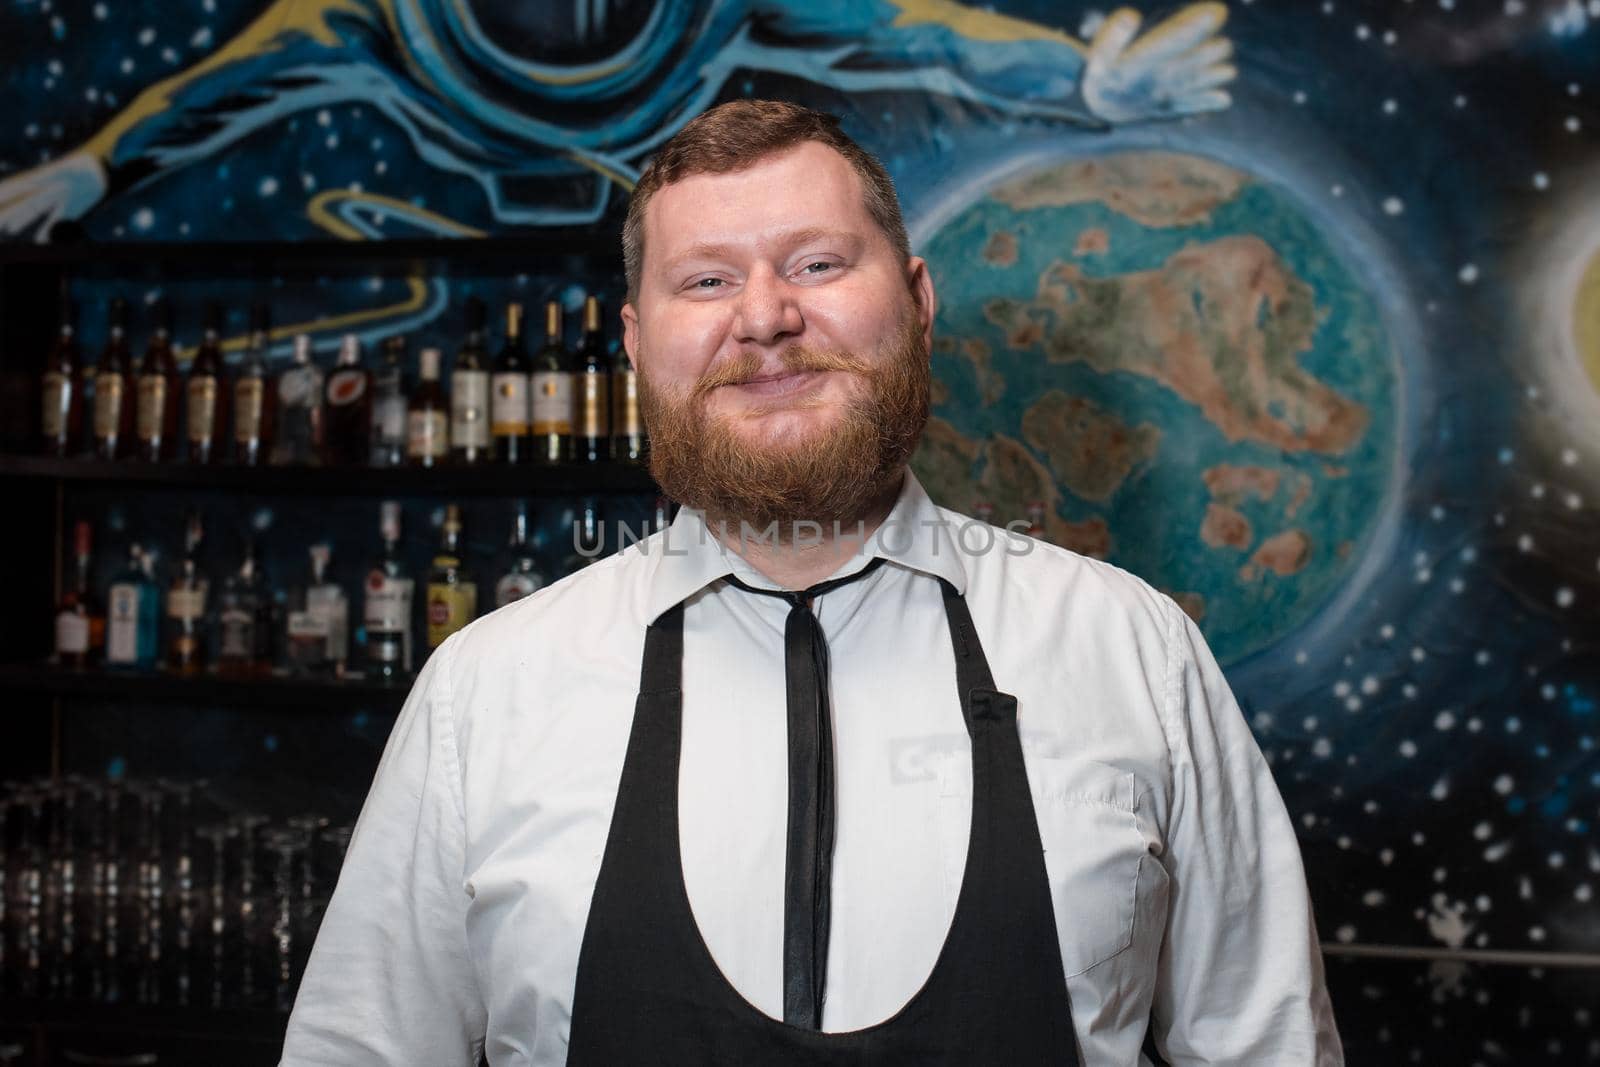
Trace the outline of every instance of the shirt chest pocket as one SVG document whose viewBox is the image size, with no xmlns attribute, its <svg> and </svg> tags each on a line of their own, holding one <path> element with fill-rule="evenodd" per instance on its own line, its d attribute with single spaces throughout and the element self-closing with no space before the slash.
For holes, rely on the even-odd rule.
<svg viewBox="0 0 1600 1067">
<path fill-rule="evenodd" d="M 1065 974 L 1071 978 L 1126 950 L 1133 942 L 1140 871 L 1149 849 L 1135 817 L 1136 777 L 1109 766 L 1055 758 L 1029 756 L 1026 764 L 1052 897 Z M 941 834 L 946 892 L 959 892 L 970 824 L 970 782 L 953 773 L 943 781 Z"/>
</svg>

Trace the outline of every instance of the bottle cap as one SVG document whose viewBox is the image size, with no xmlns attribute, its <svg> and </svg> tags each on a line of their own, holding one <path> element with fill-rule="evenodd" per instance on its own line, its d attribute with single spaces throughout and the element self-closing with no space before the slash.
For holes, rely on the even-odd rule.
<svg viewBox="0 0 1600 1067">
<path fill-rule="evenodd" d="M 435 347 L 429 347 L 421 350 L 419 358 L 420 366 L 420 376 L 425 380 L 438 380 L 440 371 L 441 351 Z"/>
</svg>

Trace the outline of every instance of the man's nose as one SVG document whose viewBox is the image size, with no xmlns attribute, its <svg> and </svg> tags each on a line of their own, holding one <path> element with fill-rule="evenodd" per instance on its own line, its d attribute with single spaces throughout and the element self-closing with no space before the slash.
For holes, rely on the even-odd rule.
<svg viewBox="0 0 1600 1067">
<path fill-rule="evenodd" d="M 804 330 L 804 320 L 793 286 L 769 267 L 759 267 L 747 276 L 740 294 L 734 325 L 734 339 L 739 343 L 760 346 L 769 346 L 799 335 Z"/>
</svg>

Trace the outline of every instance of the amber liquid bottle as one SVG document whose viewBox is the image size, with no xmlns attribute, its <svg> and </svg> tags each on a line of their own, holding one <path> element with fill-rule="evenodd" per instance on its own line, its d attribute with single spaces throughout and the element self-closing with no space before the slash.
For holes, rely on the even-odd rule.
<svg viewBox="0 0 1600 1067">
<path fill-rule="evenodd" d="M 580 462 L 600 462 L 609 459 L 611 430 L 610 371 L 601 324 L 600 304 L 596 297 L 588 296 L 584 308 L 584 329 L 577 349 L 576 400 L 575 457 Z"/>
<path fill-rule="evenodd" d="M 42 378 L 42 407 L 41 432 L 43 451 L 48 455 L 64 458 L 73 452 L 81 438 L 83 398 L 81 356 L 75 333 L 71 304 L 63 300 L 57 337 L 48 354 Z"/>
<path fill-rule="evenodd" d="M 110 304 L 108 339 L 96 369 L 93 426 L 94 454 L 99 458 L 109 460 L 124 458 L 132 452 L 134 423 L 134 388 L 131 351 L 127 335 L 128 305 L 122 298 L 114 298 Z"/>
<path fill-rule="evenodd" d="M 534 462 L 545 465 L 564 464 L 572 460 L 575 405 L 574 374 L 570 358 L 562 343 L 562 311 L 559 303 L 552 301 L 546 304 L 546 342 L 534 359 L 532 379 L 532 407 Z"/>
<path fill-rule="evenodd" d="M 220 335 L 224 313 L 219 305 L 209 304 L 206 309 L 203 337 L 192 363 L 186 389 L 186 428 L 189 462 L 207 464 L 222 460 L 230 395 L 226 382 Z"/>
<path fill-rule="evenodd" d="M 169 631 L 168 666 L 175 673 L 187 675 L 198 673 L 203 666 L 206 652 L 205 629 L 207 610 L 208 581 L 200 568 L 199 554 L 203 535 L 201 520 L 197 513 L 190 513 L 186 525 L 184 558 L 167 592 L 167 616 Z"/>
<path fill-rule="evenodd" d="M 164 462 L 175 458 L 178 440 L 178 396 L 180 382 L 171 345 L 172 325 L 171 305 L 162 299 L 153 310 L 153 331 L 136 376 L 135 417 L 136 457 L 147 462 Z"/>
<path fill-rule="evenodd" d="M 91 525 L 86 521 L 78 521 L 75 526 L 74 547 L 74 577 L 72 585 L 65 591 L 58 606 L 55 627 L 55 649 L 58 663 L 64 667 L 82 668 L 97 660 L 103 651 L 105 635 L 105 614 L 93 591 L 91 560 L 92 538 Z"/>
<path fill-rule="evenodd" d="M 637 376 L 624 348 L 619 344 L 612 358 L 610 384 L 612 406 L 611 421 L 611 458 L 616 461 L 631 464 L 644 464 L 647 459 L 647 440 L 640 407 Z"/>
<path fill-rule="evenodd" d="M 275 425 L 277 391 L 273 386 L 267 362 L 270 339 L 270 313 L 266 304 L 255 304 L 252 310 L 251 332 L 245 357 L 233 387 L 233 461 L 242 466 L 256 466 L 265 464 L 271 450 Z"/>
</svg>

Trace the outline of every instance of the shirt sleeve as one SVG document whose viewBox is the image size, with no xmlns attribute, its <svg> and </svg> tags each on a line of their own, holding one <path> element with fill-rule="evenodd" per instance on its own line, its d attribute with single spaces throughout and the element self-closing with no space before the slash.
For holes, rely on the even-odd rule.
<svg viewBox="0 0 1600 1067">
<path fill-rule="evenodd" d="M 1152 1024 L 1156 1048 L 1172 1066 L 1284 1064 L 1341 1067 L 1343 1056 L 1331 1009 L 1302 861 L 1293 827 L 1269 769 L 1221 671 L 1193 622 L 1169 601 L 1166 727 L 1172 758 L 1172 800 L 1163 862 L 1171 879 L 1170 913 L 1158 969 Z"/>
<path fill-rule="evenodd" d="M 470 1067 L 477 1063 L 487 1020 L 468 955 L 465 922 L 468 899 L 464 884 L 464 822 L 449 680 L 454 637 L 431 656 L 400 712 L 355 828 L 341 873 L 311 954 L 288 1025 L 281 1064 L 287 1067 L 423 1064 Z"/>
</svg>

